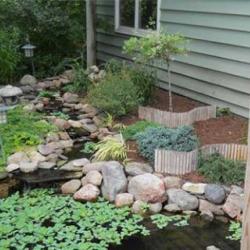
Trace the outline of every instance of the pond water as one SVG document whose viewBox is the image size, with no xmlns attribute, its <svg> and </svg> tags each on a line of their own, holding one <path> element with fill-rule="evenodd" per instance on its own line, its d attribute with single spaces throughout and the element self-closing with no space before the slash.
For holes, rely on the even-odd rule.
<svg viewBox="0 0 250 250">
<path fill-rule="evenodd" d="M 199 217 L 191 218 L 190 226 L 180 227 L 168 227 L 165 229 L 159 230 L 155 228 L 151 228 L 151 232 L 150 236 L 142 237 L 132 237 L 124 241 L 122 245 L 110 248 L 110 250 L 206 250 L 206 247 L 213 245 L 223 250 L 240 250 L 240 243 L 235 241 L 227 240 L 226 237 L 229 233 L 228 232 L 228 225 L 218 221 L 215 221 L 210 223 L 202 221 Z"/>
</svg>

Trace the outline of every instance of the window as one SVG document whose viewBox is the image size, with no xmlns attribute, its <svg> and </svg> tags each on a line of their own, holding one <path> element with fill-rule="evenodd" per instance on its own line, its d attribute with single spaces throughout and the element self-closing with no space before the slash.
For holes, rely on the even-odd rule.
<svg viewBox="0 0 250 250">
<path fill-rule="evenodd" d="M 116 0 L 115 3 L 116 4 L 115 9 L 115 27 L 116 31 L 122 33 L 127 34 L 138 35 L 143 34 L 154 31 L 159 30 L 159 12 L 160 0 Z"/>
</svg>

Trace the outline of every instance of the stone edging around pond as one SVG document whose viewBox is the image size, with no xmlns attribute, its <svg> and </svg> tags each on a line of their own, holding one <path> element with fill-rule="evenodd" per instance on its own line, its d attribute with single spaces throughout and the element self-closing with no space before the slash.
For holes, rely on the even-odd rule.
<svg viewBox="0 0 250 250">
<path fill-rule="evenodd" d="M 183 175 L 191 172 L 197 169 L 198 162 L 199 152 L 203 155 L 210 155 L 214 153 L 218 153 L 223 156 L 232 160 L 236 160 L 247 161 L 248 149 L 247 145 L 235 144 L 212 144 L 210 145 L 205 145 L 198 149 L 188 152 L 181 152 L 168 150 L 160 149 L 155 150 L 155 171 L 161 173 L 176 175 Z"/>
<path fill-rule="evenodd" d="M 204 106 L 196 108 L 193 109 L 187 112 L 178 113 L 165 111 L 153 108 L 140 106 L 138 110 L 138 115 L 140 119 L 144 119 L 148 121 L 155 122 L 168 127 L 173 128 L 184 125 L 191 125 L 196 121 L 206 120 L 212 118 L 216 118 L 216 106 Z"/>
<path fill-rule="evenodd" d="M 194 183 L 186 182 L 179 177 L 171 176 L 164 176 L 158 173 L 153 173 L 153 169 L 150 165 L 143 163 L 131 162 L 124 167 L 119 162 L 111 161 L 107 162 L 96 162 L 88 163 L 82 167 L 83 178 L 71 180 L 63 184 L 61 188 L 63 194 L 72 194 L 74 199 L 81 201 L 95 201 L 100 195 L 109 201 L 114 202 L 117 207 L 127 206 L 131 206 L 133 212 L 142 214 L 146 213 L 153 214 L 163 211 L 174 213 L 195 214 L 200 211 L 202 217 L 208 220 L 212 220 L 216 217 L 221 218 L 227 218 L 241 220 L 244 201 L 243 188 L 236 186 L 227 187 L 221 185 L 201 183 Z"/>
</svg>

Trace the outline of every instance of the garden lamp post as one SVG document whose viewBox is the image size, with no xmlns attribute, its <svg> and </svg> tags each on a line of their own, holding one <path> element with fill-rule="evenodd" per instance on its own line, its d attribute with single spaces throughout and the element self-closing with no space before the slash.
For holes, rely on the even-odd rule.
<svg viewBox="0 0 250 250">
<path fill-rule="evenodd" d="M 34 49 L 37 47 L 33 45 L 29 42 L 29 39 L 27 39 L 27 45 L 26 43 L 23 47 L 22 45 L 22 50 L 23 48 L 24 52 L 25 57 L 30 59 L 31 61 L 32 71 L 33 77 L 35 74 L 35 70 L 33 58 L 34 54 Z"/>
</svg>

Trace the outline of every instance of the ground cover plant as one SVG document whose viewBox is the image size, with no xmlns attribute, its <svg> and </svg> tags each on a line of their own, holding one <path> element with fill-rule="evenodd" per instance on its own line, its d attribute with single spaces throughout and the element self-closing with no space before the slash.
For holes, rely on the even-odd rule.
<svg viewBox="0 0 250 250">
<path fill-rule="evenodd" d="M 215 153 L 211 155 L 206 157 L 202 156 L 200 157 L 199 162 L 199 166 L 198 170 L 200 174 L 204 175 L 209 181 L 218 183 L 227 184 L 239 184 L 243 182 L 245 177 L 245 165 L 243 162 L 230 160 L 231 159 L 225 159 L 223 156 L 218 153 Z"/>
<path fill-rule="evenodd" d="M 242 237 L 242 224 L 240 222 L 236 222 L 232 221 L 230 224 L 229 229 L 229 231 L 230 235 L 226 237 L 228 238 L 226 239 L 229 239 L 235 241 L 240 241 Z"/>
<path fill-rule="evenodd" d="M 118 209 L 112 204 L 100 199 L 95 203 L 82 203 L 74 201 L 70 196 L 55 195 L 52 190 L 41 190 L 37 189 L 21 195 L 17 193 L 7 198 L 2 200 L 0 208 L 0 249 L 49 249 L 53 250 L 62 249 L 105 250 L 112 244 L 120 244 L 122 240 L 126 237 L 137 234 L 148 235 L 149 231 L 140 223 L 143 218 L 138 215 L 132 215 L 129 208 L 126 207 Z"/>
<path fill-rule="evenodd" d="M 136 142 L 137 142 L 140 154 L 147 159 L 152 162 L 154 161 L 154 153 L 155 149 L 161 149 L 190 152 L 198 147 L 198 141 L 197 137 L 194 132 L 193 128 L 190 126 L 182 126 L 175 129 L 169 128 L 159 127 L 155 127 L 157 128 L 151 127 L 147 128 L 144 132 L 138 133 L 135 136 Z"/>
<path fill-rule="evenodd" d="M 38 145 L 42 142 L 43 137 L 47 135 L 47 133 L 51 132 L 56 131 L 55 127 L 43 119 L 43 117 L 41 114 L 34 112 L 28 112 L 24 111 L 22 107 L 20 105 L 14 109 L 8 111 L 8 123 L 4 124 L 0 124 L 0 134 L 2 138 L 3 142 L 3 148 L 6 155 L 7 156 L 13 153 L 26 147 Z M 4 165 L 3 159 L 0 159 L 0 166 Z"/>
</svg>

